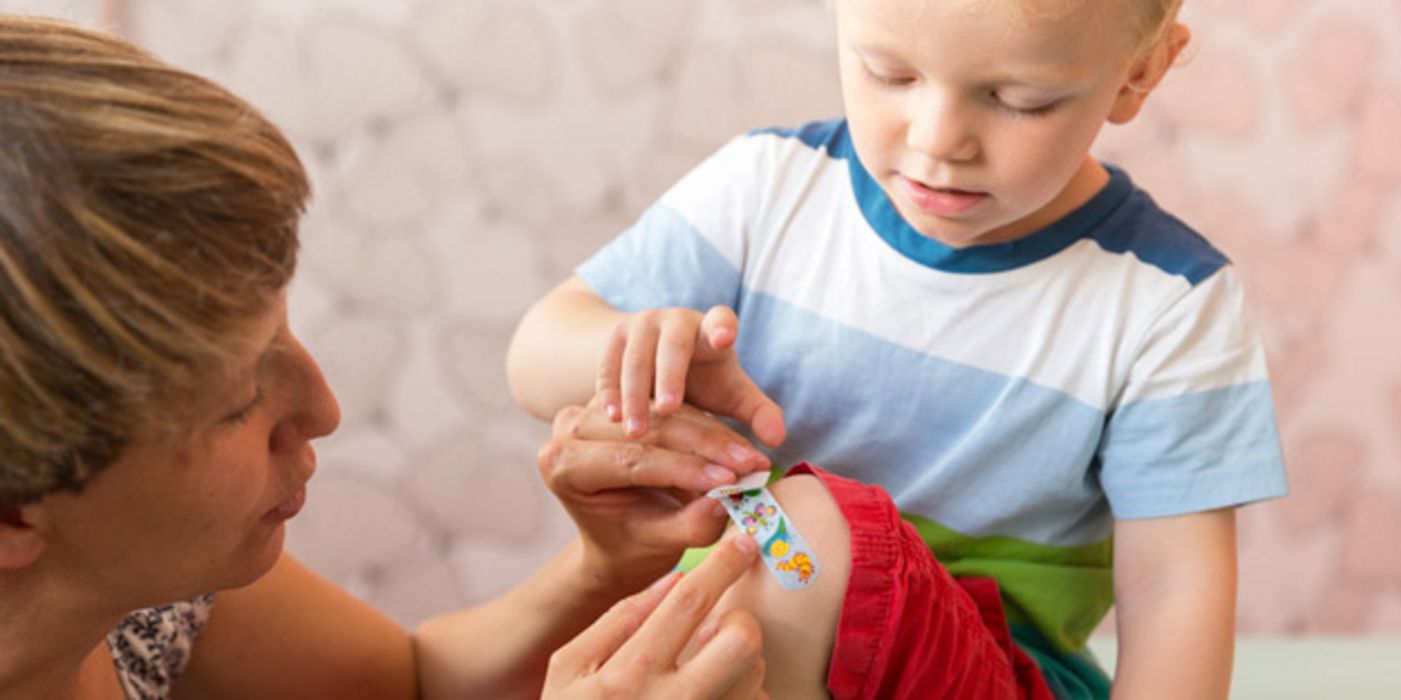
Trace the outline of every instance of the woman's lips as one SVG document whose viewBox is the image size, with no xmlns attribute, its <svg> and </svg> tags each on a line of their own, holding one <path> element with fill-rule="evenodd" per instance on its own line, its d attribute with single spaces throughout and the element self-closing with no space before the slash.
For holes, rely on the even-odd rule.
<svg viewBox="0 0 1401 700">
<path fill-rule="evenodd" d="M 284 521 L 293 517 L 298 514 L 304 505 L 306 500 L 306 486 L 303 485 L 287 499 L 280 504 L 269 511 L 267 517 L 273 520 L 280 521 Z"/>
<path fill-rule="evenodd" d="M 988 193 L 961 190 L 950 188 L 931 188 L 916 180 L 901 175 L 898 176 L 907 197 L 918 209 L 926 213 L 942 217 L 954 217 L 967 212 L 989 198 Z"/>
</svg>

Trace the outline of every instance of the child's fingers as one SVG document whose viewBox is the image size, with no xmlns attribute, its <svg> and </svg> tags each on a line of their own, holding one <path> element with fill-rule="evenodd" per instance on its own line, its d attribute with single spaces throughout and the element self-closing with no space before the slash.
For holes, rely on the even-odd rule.
<svg viewBox="0 0 1401 700">
<path fill-rule="evenodd" d="M 775 447 L 782 443 L 786 436 L 786 430 L 782 408 L 769 399 L 755 411 L 749 422 L 752 431 L 756 438 L 769 447 Z"/>
<path fill-rule="evenodd" d="M 609 336 L 603 353 L 600 358 L 596 375 L 595 392 L 609 420 L 616 422 L 622 420 L 620 383 L 623 354 L 627 344 L 629 321 L 623 320 L 616 324 Z"/>
<path fill-rule="evenodd" d="M 664 313 L 657 348 L 655 386 L 656 407 L 658 414 L 667 415 L 681 406 L 686 386 L 686 375 L 694 355 L 697 339 L 698 325 L 696 312 L 686 309 L 677 309 Z"/>
<path fill-rule="evenodd" d="M 629 437 L 639 437 L 647 432 L 651 393 L 654 383 L 655 359 L 659 332 L 653 312 L 643 312 L 634 316 L 629 324 L 626 344 L 622 355 L 620 385 L 624 428 Z"/>
<path fill-rule="evenodd" d="M 786 435 L 786 430 L 782 408 L 756 385 L 748 376 L 741 373 L 737 380 L 733 393 L 736 402 L 731 415 L 749 426 L 755 437 L 764 444 L 770 447 L 775 447 L 782 443 Z"/>
<path fill-rule="evenodd" d="M 728 349 L 734 342 L 737 337 L 738 329 L 738 320 L 733 310 L 727 306 L 717 305 L 708 310 L 702 321 L 700 335 L 708 348 L 716 351 Z"/>
</svg>

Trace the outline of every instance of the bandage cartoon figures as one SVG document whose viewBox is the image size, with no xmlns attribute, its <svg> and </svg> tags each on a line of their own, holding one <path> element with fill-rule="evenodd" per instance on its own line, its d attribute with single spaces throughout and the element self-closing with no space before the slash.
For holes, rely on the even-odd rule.
<svg viewBox="0 0 1401 700">
<path fill-rule="evenodd" d="M 787 590 L 795 590 L 807 587 L 815 578 L 819 569 L 818 563 L 807 544 L 765 486 L 769 474 L 761 472 L 749 475 L 732 485 L 712 489 L 706 496 L 719 500 L 725 507 L 733 522 L 758 543 L 762 559 L 766 567 L 777 579 L 781 587 Z"/>
</svg>

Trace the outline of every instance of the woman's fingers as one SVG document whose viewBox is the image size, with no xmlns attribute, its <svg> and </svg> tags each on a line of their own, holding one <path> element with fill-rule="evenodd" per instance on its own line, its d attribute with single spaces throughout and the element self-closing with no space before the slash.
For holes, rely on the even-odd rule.
<svg viewBox="0 0 1401 700">
<path fill-rule="evenodd" d="M 679 411 L 668 417 L 657 417 L 652 430 L 637 441 L 667 450 L 696 456 L 713 465 L 723 467 L 737 474 L 743 474 L 770 466 L 767 458 L 752 447 L 748 440 L 716 418 L 684 404 Z M 598 404 L 593 402 L 588 408 L 569 407 L 562 410 L 556 415 L 553 432 L 556 439 L 609 441 L 621 443 L 632 440 L 621 427 L 597 410 Z"/>
<path fill-rule="evenodd" d="M 745 611 L 732 611 L 718 617 L 712 632 L 707 634 L 697 655 L 680 664 L 677 657 L 724 592 L 742 576 L 757 555 L 757 548 L 748 537 L 738 536 L 717 547 L 698 568 L 683 576 L 674 572 L 645 591 L 618 603 L 586 630 L 551 656 L 546 681 L 545 697 L 620 697 L 657 698 L 677 696 L 748 700 L 763 698 L 762 634 L 756 619 Z"/>
<path fill-rule="evenodd" d="M 697 456 L 674 452 L 639 442 L 614 442 L 567 440 L 553 440 L 542 447 L 537 456 L 541 473 L 548 485 L 557 493 L 593 494 L 630 488 L 669 489 L 673 488 L 694 492 L 703 492 L 734 480 L 733 472 L 725 469 L 707 471 L 710 463 Z"/>
<path fill-rule="evenodd" d="M 761 627 L 754 615 L 747 610 L 736 609 L 725 612 L 717 621 L 717 630 L 708 640 L 704 640 L 699 651 L 681 666 L 679 674 L 686 686 L 728 688 L 718 696 L 724 700 L 751 700 L 761 697 L 766 668 L 764 659 Z"/>
<path fill-rule="evenodd" d="M 655 609 L 680 578 L 680 572 L 673 572 L 661 578 L 649 588 L 617 602 L 591 625 L 567 644 L 556 651 L 550 661 L 550 674 L 559 673 L 569 677 L 575 677 L 600 666 L 614 655 L 635 632 Z"/>
<path fill-rule="evenodd" d="M 710 552 L 703 562 L 679 581 L 654 612 L 622 648 L 619 654 L 644 653 L 674 663 L 687 643 L 723 593 L 742 576 L 757 556 L 757 546 L 751 538 L 738 534 L 729 538 Z"/>
</svg>

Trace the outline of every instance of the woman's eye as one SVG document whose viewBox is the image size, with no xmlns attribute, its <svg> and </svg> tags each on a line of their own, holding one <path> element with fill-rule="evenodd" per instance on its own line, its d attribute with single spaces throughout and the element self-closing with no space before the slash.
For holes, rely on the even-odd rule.
<svg viewBox="0 0 1401 700">
<path fill-rule="evenodd" d="M 239 424 L 246 420 L 252 412 L 261 403 L 262 397 L 262 392 L 260 388 L 255 394 L 253 399 L 241 408 L 224 418 L 224 422 L 231 424 Z"/>
</svg>

